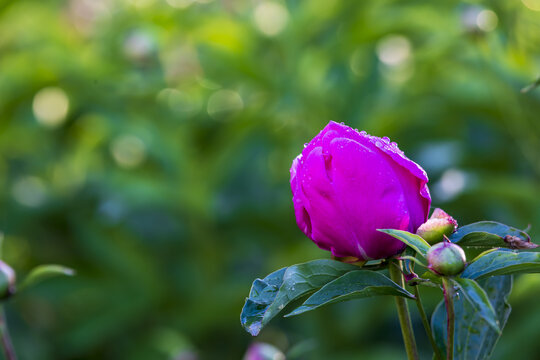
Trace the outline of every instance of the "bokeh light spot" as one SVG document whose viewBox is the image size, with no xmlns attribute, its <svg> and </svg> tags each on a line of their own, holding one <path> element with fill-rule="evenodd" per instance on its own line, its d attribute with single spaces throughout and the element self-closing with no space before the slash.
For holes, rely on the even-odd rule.
<svg viewBox="0 0 540 360">
<path fill-rule="evenodd" d="M 166 0 L 167 3 L 171 6 L 175 8 L 183 9 L 188 7 L 194 3 L 194 0 Z"/>
<path fill-rule="evenodd" d="M 264 1 L 257 5 L 254 14 L 254 20 L 259 31 L 268 36 L 274 36 L 280 33 L 285 27 L 289 19 L 289 14 L 286 8 L 280 3 L 268 1 Z"/>
<path fill-rule="evenodd" d="M 399 35 L 390 35 L 383 38 L 377 43 L 376 48 L 377 55 L 380 61 L 386 65 L 391 66 L 396 66 L 400 65 L 404 63 L 410 58 L 411 54 L 411 46 L 410 42 L 406 37 Z"/>
<path fill-rule="evenodd" d="M 145 8 L 150 6 L 154 4 L 155 2 L 155 0 L 129 0 L 129 1 L 134 7 L 141 8 Z"/>
<path fill-rule="evenodd" d="M 183 46 L 165 48 L 160 54 L 165 73 L 165 77 L 169 85 L 175 86 L 189 79 L 190 81 L 202 75 L 202 69 L 199 62 L 197 51 L 193 48 L 187 45 Z"/>
<path fill-rule="evenodd" d="M 109 0 L 70 0 L 68 8 L 68 17 L 75 28 L 80 32 L 86 35 L 90 35 L 95 29 L 97 22 L 101 19 L 110 17 L 111 13 L 111 7 L 112 5 Z"/>
<path fill-rule="evenodd" d="M 117 164 L 121 167 L 130 169 L 138 166 L 146 159 L 146 147 L 143 141 L 137 137 L 132 135 L 121 135 L 113 141 L 111 148 L 112 155 Z"/>
<path fill-rule="evenodd" d="M 478 15 L 476 18 L 476 24 L 480 30 L 487 32 L 492 31 L 497 27 L 498 22 L 498 18 L 495 12 L 494 12 L 490 10 L 482 10 Z"/>
<path fill-rule="evenodd" d="M 367 54 L 364 50 L 360 48 L 353 52 L 349 60 L 349 65 L 353 73 L 358 76 L 362 76 L 366 75 L 368 71 L 367 66 L 368 68 L 368 58 Z"/>
<path fill-rule="evenodd" d="M 208 114 L 212 117 L 217 119 L 234 112 L 241 110 L 244 106 L 243 101 L 241 97 L 237 92 L 230 90 L 220 90 L 212 94 L 208 101 L 207 108 Z"/>
<path fill-rule="evenodd" d="M 65 120 L 68 112 L 69 102 L 67 95 L 62 89 L 55 87 L 48 87 L 40 90 L 34 97 L 32 106 L 34 115 L 39 123 L 44 126 L 53 128 L 62 124 Z"/>
<path fill-rule="evenodd" d="M 155 42 L 152 36 L 146 32 L 142 30 L 135 30 L 128 35 L 125 40 L 123 46 L 123 50 L 126 57 L 133 61 L 143 61 L 148 59 L 152 54 L 155 50 Z"/>
<path fill-rule="evenodd" d="M 468 181 L 467 174 L 461 170 L 452 168 L 445 171 L 442 175 L 440 179 L 435 185 L 435 195 L 442 201 L 448 201 L 454 198 L 458 195 L 464 190 L 466 186 Z"/>
<path fill-rule="evenodd" d="M 167 88 L 160 91 L 157 96 L 157 100 L 161 103 L 165 104 L 168 108 L 174 112 L 187 114 L 189 115 L 193 115 L 199 112 L 202 106 L 202 102 L 200 98 L 194 95 L 184 92 L 182 92 L 176 89 Z"/>
<path fill-rule="evenodd" d="M 46 188 L 43 182 L 40 178 L 32 176 L 27 176 L 19 179 L 14 182 L 12 189 L 12 194 L 15 200 L 19 203 L 26 206 L 31 207 L 37 207 L 41 205 L 45 202 L 46 198 Z"/>
<path fill-rule="evenodd" d="M 540 11 L 540 0 L 522 0 L 522 3 L 528 8 L 534 11 Z"/>
</svg>

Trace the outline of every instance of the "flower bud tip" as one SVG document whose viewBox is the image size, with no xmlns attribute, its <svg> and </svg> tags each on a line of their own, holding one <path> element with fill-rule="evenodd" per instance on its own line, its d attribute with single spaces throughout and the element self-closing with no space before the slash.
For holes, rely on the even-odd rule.
<svg viewBox="0 0 540 360">
<path fill-rule="evenodd" d="M 443 240 L 444 237 L 452 234 L 457 228 L 457 221 L 441 209 L 436 208 L 433 213 L 431 217 L 423 224 L 418 228 L 416 233 L 420 236 L 430 244 L 435 244 Z"/>
</svg>

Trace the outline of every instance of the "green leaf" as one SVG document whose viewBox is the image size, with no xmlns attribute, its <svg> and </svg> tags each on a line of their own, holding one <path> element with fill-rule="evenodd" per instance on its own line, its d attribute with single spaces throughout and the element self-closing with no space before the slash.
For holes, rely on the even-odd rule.
<svg viewBox="0 0 540 360">
<path fill-rule="evenodd" d="M 526 86 L 519 91 L 522 93 L 526 93 L 534 89 L 539 86 L 540 86 L 540 78 L 538 78 L 532 83 Z"/>
<path fill-rule="evenodd" d="M 298 315 L 318 308 L 325 305 L 354 299 L 384 295 L 400 296 L 414 299 L 414 295 L 405 290 L 383 274 L 373 271 L 363 270 L 356 270 L 348 273 L 327 284 L 314 294 L 307 299 L 302 305 L 292 312 L 286 315 L 286 317 Z"/>
<path fill-rule="evenodd" d="M 414 273 L 414 265 L 417 261 L 416 260 L 412 260 L 408 257 L 415 257 L 416 255 L 416 251 L 409 247 L 407 247 L 400 256 L 403 260 L 403 266 L 406 273 L 410 274 Z"/>
<path fill-rule="evenodd" d="M 313 261 L 284 268 L 272 273 L 263 279 L 256 279 L 253 284 L 250 292 L 241 313 L 241 324 L 251 335 L 256 336 L 265 325 L 291 302 L 301 297 L 314 292 L 333 280 L 343 275 L 348 272 L 359 269 L 357 266 L 332 260 L 315 260 Z"/>
<path fill-rule="evenodd" d="M 426 257 L 427 252 L 431 247 L 424 239 L 417 235 L 405 231 L 393 229 L 379 229 L 377 230 L 392 236 L 397 239 L 401 241 L 413 249 L 418 253 L 425 257 Z"/>
<path fill-rule="evenodd" d="M 429 271 L 425 271 L 420 277 L 423 279 L 429 280 L 429 281 L 442 287 L 442 281 L 441 276 L 435 274 L 431 271 L 427 270 Z"/>
<path fill-rule="evenodd" d="M 513 274 L 518 273 L 536 273 L 540 272 L 540 252 L 517 252 L 505 250 L 497 250 L 486 254 L 478 258 L 468 266 L 462 274 L 462 278 L 477 279 L 484 278 L 489 276 Z"/>
<path fill-rule="evenodd" d="M 463 298 L 465 302 L 466 300 L 476 313 L 476 314 L 486 321 L 495 331 L 500 332 L 500 328 L 498 322 L 496 314 L 485 291 L 472 279 L 456 278 L 452 280 L 452 282 L 458 290 L 458 292 Z"/>
<path fill-rule="evenodd" d="M 30 272 L 20 285 L 19 288 L 21 290 L 29 286 L 35 285 L 35 284 L 50 278 L 63 275 L 64 276 L 71 276 L 75 275 L 75 270 L 61 265 L 51 264 L 45 265 L 40 265 L 31 270 Z"/>
<path fill-rule="evenodd" d="M 458 244 L 462 247 L 468 247 L 482 249 L 487 249 L 495 247 L 516 248 L 526 248 L 535 247 L 535 244 L 531 243 L 529 235 L 523 231 L 497 222 L 489 221 L 482 221 L 460 227 L 456 232 L 449 237 L 450 241 Z M 513 241 L 508 241 L 512 239 L 516 239 Z M 507 241 L 504 239 L 508 236 Z"/>
<path fill-rule="evenodd" d="M 486 360 L 490 358 L 496 343 L 500 336 L 500 332 L 494 330 L 478 312 L 474 306 L 462 296 L 454 298 L 455 313 L 456 319 L 455 327 L 454 360 Z M 485 291 L 496 314 L 500 329 L 503 329 L 510 314 L 511 308 L 507 301 L 509 295 L 512 287 L 512 276 L 499 276 L 479 281 L 479 284 Z M 431 321 L 433 334 L 437 344 L 441 351 L 446 355 L 446 312 L 444 300 L 439 303 L 434 312 Z"/>
<path fill-rule="evenodd" d="M 407 264 L 406 268 L 409 273 L 412 271 L 412 266 L 411 268 L 412 263 L 414 263 L 426 268 L 428 265 L 413 256 L 406 255 L 404 256 L 400 256 L 399 259 L 404 261 L 405 262 L 406 260 L 408 264 Z"/>
</svg>

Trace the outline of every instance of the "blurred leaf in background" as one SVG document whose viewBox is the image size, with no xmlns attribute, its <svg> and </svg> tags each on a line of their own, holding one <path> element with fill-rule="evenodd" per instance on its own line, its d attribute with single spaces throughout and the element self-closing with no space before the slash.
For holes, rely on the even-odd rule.
<svg viewBox="0 0 540 360">
<path fill-rule="evenodd" d="M 329 256 L 304 238 L 295 223 L 288 180 L 291 161 L 330 119 L 397 141 L 404 151 L 428 170 L 434 203 L 454 215 L 460 224 L 491 218 L 523 229 L 530 223 L 533 242 L 540 236 L 540 91 L 519 92 L 540 75 L 540 3 L 535 0 L 404 2 L 399 1 L 197 0 L 0 0 L 0 228 L 5 234 L 4 260 L 23 276 L 40 263 L 59 263 L 77 270 L 76 278 L 54 278 L 19 295 L 6 309 L 21 359 L 240 359 L 253 340 L 240 328 L 239 313 L 253 278 L 291 264 Z M 349 359 L 362 353 L 362 359 L 395 359 L 402 355 L 400 335 L 390 299 L 339 304 L 301 318 L 276 321 L 256 340 L 272 344 L 285 353 L 308 340 L 314 345 L 297 359 Z M 515 309 L 494 358 L 505 359 L 510 353 L 538 353 L 540 307 L 534 298 L 540 284 L 526 275 L 515 280 L 516 294 L 509 300 Z M 423 355 L 429 357 L 428 340 L 420 337 Z M 433 293 L 427 304 L 430 312 L 439 300 Z"/>
</svg>

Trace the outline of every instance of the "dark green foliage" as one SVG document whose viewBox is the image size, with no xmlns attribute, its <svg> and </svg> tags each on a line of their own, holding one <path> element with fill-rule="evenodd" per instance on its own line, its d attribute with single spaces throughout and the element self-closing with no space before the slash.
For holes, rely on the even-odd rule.
<svg viewBox="0 0 540 360">
<path fill-rule="evenodd" d="M 399 296 L 410 298 L 415 298 L 412 294 L 395 283 L 383 274 L 377 272 L 365 270 L 359 270 L 350 272 L 328 283 L 310 297 L 299 307 L 285 316 L 295 316 L 318 308 L 322 306 L 343 301 L 354 299 L 384 295 Z"/>
<path fill-rule="evenodd" d="M 524 273 L 536 273 L 540 272 L 540 252 L 516 252 L 500 250 L 497 250 L 482 256 L 468 266 L 462 275 L 463 277 L 473 279 L 478 279 L 490 276 Z"/>
<path fill-rule="evenodd" d="M 30 271 L 30 272 L 18 286 L 19 291 L 39 283 L 47 279 L 56 277 L 57 276 L 72 276 L 76 273 L 74 270 L 61 265 L 48 264 L 38 266 Z"/>
<path fill-rule="evenodd" d="M 510 305 L 506 302 L 512 288 L 512 276 L 496 276 L 479 282 L 481 288 L 474 284 L 472 280 L 464 279 L 459 279 L 458 295 L 454 299 L 456 317 L 454 347 L 454 359 L 473 359 L 477 360 L 484 359 L 489 359 L 494 347 L 500 336 L 499 330 L 503 329 L 510 314 Z M 446 311 L 443 299 L 436 308 L 432 317 L 431 323 L 434 336 L 442 352 L 446 355 Z M 485 294 L 489 300 L 489 314 L 478 310 L 482 307 L 481 303 L 486 301 Z M 477 299 L 476 294 L 481 294 Z M 495 320 L 492 315 L 496 315 Z"/>
<path fill-rule="evenodd" d="M 0 230 L 5 234 L 4 258 L 22 280 L 36 265 L 54 263 L 77 269 L 77 277 L 55 277 L 28 289 L 7 304 L 7 315 L 21 360 L 94 359 L 168 359 L 194 353 L 201 359 L 240 359 L 253 338 L 239 326 L 238 315 L 254 278 L 279 268 L 329 256 L 304 237 L 294 222 L 288 172 L 293 157 L 331 119 L 397 142 L 404 153 L 427 169 L 434 206 L 442 207 L 462 225 L 489 218 L 523 229 L 531 224 L 530 238 L 536 243 L 540 234 L 540 89 L 519 93 L 540 73 L 540 13 L 527 8 L 522 1 L 432 2 L 379 1 L 282 1 L 290 16 L 284 31 L 273 38 L 261 34 L 253 19 L 258 1 L 229 1 L 195 2 L 185 9 L 172 7 L 165 0 L 17 0 L 0 0 Z M 259 337 L 285 350 L 304 340 L 313 340 L 317 347 L 303 359 L 395 359 L 404 353 L 390 296 L 333 305 L 294 319 L 275 319 Z M 513 315 L 493 360 L 505 360 L 523 351 L 522 339 L 527 339 L 529 359 L 539 352 L 539 283 L 520 275 L 516 280 Z M 36 94 L 46 87 L 62 88 L 70 103 L 65 121 L 55 128 L 38 123 L 32 108 Z M 395 67 L 383 63 L 377 55 L 389 34 L 408 38 L 409 57 Z M 486 33 L 465 18 L 478 5 L 496 12 L 499 21 L 495 30 Z M 426 292 L 428 313 L 441 297 Z M 237 98 L 219 90 L 232 90 L 241 96 L 243 108 L 239 109 Z M 423 355 L 430 355 L 429 345 L 418 336 Z M 217 112 L 218 99 L 230 107 Z"/>
<path fill-rule="evenodd" d="M 451 241 L 458 244 L 462 247 L 469 247 L 483 249 L 487 249 L 495 247 L 500 247 L 511 248 L 512 244 L 508 241 L 503 240 L 508 236 L 517 237 L 522 243 L 523 248 L 525 244 L 530 243 L 530 237 L 526 232 L 494 221 L 482 221 L 475 223 L 466 225 L 458 228 L 456 232 L 449 237 Z"/>
<path fill-rule="evenodd" d="M 358 269 L 358 267 L 353 265 L 347 264 L 332 260 L 316 260 L 311 262 L 302 264 L 294 265 L 277 271 L 269 275 L 263 279 L 256 279 L 254 282 L 241 314 L 241 323 L 251 335 L 258 335 L 262 327 L 268 323 L 274 316 L 281 311 L 291 302 L 301 297 L 309 294 L 319 289 L 324 286 L 331 284 L 334 280 L 339 279 L 345 274 Z"/>
<path fill-rule="evenodd" d="M 471 311 L 484 322 L 493 328 L 497 333 L 501 334 L 500 326 L 497 319 L 497 316 L 491 304 L 488 296 L 485 292 L 474 280 L 462 278 L 456 278 L 451 280 L 451 285 L 452 283 L 458 296 L 463 297 L 462 303 L 463 302 L 467 308 L 471 308 Z"/>
<path fill-rule="evenodd" d="M 417 235 L 405 231 L 390 229 L 381 229 L 378 231 L 384 232 L 392 236 L 406 244 L 414 250 L 425 258 L 427 255 L 427 253 L 431 247 L 424 239 Z"/>
</svg>

